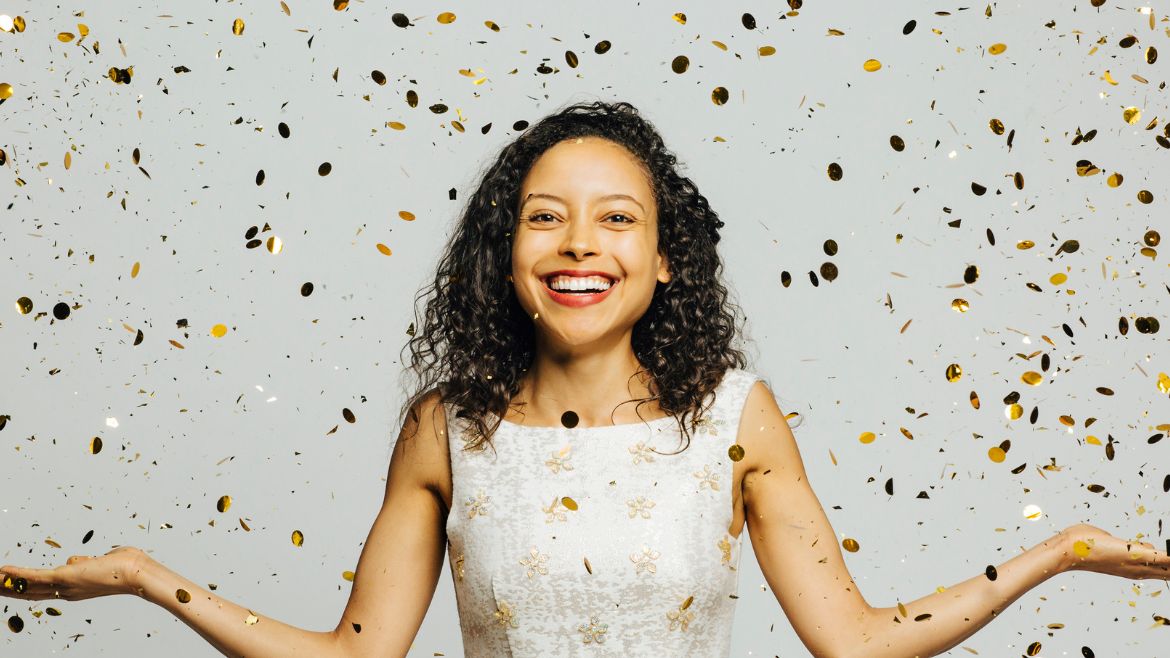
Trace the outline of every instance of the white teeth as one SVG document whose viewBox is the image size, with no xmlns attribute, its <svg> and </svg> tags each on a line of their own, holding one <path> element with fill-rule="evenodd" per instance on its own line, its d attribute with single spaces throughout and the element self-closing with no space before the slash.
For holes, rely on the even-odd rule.
<svg viewBox="0 0 1170 658">
<path fill-rule="evenodd" d="M 589 289 L 606 290 L 614 284 L 611 281 L 603 277 L 598 276 L 584 277 L 579 278 L 575 277 L 561 276 L 556 276 L 547 280 L 550 288 L 560 291 L 580 291 Z"/>
</svg>

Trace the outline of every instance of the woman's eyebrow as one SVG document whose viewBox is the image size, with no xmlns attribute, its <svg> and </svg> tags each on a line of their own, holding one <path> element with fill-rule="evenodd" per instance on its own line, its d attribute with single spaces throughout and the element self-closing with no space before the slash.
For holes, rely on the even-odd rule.
<svg viewBox="0 0 1170 658">
<path fill-rule="evenodd" d="M 618 199 L 623 199 L 631 201 L 639 206 L 643 212 L 646 212 L 645 207 L 635 198 L 627 194 L 616 193 L 598 197 L 598 201 L 604 201 Z M 524 200 L 521 205 L 522 208 L 529 200 L 542 198 L 552 200 L 567 205 L 565 200 L 552 194 L 542 193 L 530 193 Z"/>
</svg>

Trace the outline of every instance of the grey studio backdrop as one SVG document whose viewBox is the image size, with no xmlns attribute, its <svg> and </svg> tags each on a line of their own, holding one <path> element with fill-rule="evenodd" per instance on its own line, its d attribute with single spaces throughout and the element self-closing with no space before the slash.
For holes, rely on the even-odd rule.
<svg viewBox="0 0 1170 658">
<path fill-rule="evenodd" d="M 795 431 L 811 481 L 839 537 L 860 542 L 846 562 L 871 605 L 894 606 L 970 578 L 1078 521 L 1164 546 L 1170 440 L 1150 443 L 1170 417 L 1159 377 L 1170 368 L 1164 332 L 1138 332 L 1138 318 L 1165 318 L 1166 258 L 1141 254 L 1147 230 L 1165 231 L 1167 151 L 1156 142 L 1166 123 L 1165 58 L 1148 64 L 1148 47 L 1169 51 L 1166 10 L 1122 3 L 808 3 L 793 14 L 785 3 L 408 3 L 352 2 L 340 12 L 327 0 L 194 3 L 4 2 L 0 13 L 26 18 L 24 33 L 0 33 L 0 77 L 14 92 L 0 107 L 0 300 L 0 416 L 0 562 L 44 568 L 119 545 L 139 545 L 174 570 L 261 614 L 316 631 L 334 627 L 352 587 L 341 574 L 353 569 L 381 500 L 401 401 L 399 352 L 415 319 L 412 306 L 483 166 L 528 123 L 575 101 L 628 100 L 653 121 L 722 219 L 725 279 L 748 318 L 746 345 L 785 411 L 803 416 Z M 1018 656 L 1039 641 L 1040 655 L 1165 656 L 1170 634 L 1153 616 L 1170 614 L 1165 584 L 1073 572 L 1039 585 L 946 655 Z M 23 632 L 0 631 L 3 655 L 211 656 L 215 650 L 169 614 L 129 595 L 82 602 L 3 600 L 5 617 L 21 615 Z M 734 656 L 806 656 L 745 541 L 732 652 Z M 449 564 L 410 655 L 462 655 Z M 281 241 L 279 252 L 245 246 L 252 226 Z M 1009 420 L 1005 398 L 1015 391 L 1024 417 Z M 132 67 L 130 82 L 114 83 L 107 71 Z M 1007 439 L 1011 445 L 1002 464 L 987 453 Z M 1078 176 L 1077 161 L 1089 161 L 1100 173 Z M 838 267 L 835 281 L 820 274 L 825 261 Z M 689 57 L 688 71 L 671 71 L 678 55 Z M 35 305 L 26 315 L 13 308 L 23 296 Z M 1042 373 L 1036 387 L 1020 380 L 1027 371 Z M 715 87 L 727 89 L 726 104 L 711 101 Z"/>
</svg>

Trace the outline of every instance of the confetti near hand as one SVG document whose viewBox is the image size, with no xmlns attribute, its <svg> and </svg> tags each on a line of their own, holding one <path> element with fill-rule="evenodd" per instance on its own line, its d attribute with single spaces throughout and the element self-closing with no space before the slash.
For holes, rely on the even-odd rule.
<svg viewBox="0 0 1170 658">
<path fill-rule="evenodd" d="M 121 546 L 101 556 L 71 556 L 64 565 L 50 569 L 35 569 L 5 565 L 0 568 L 0 596 L 26 600 L 60 599 L 73 601 L 134 592 L 134 577 L 147 555 L 137 547 Z"/>
<path fill-rule="evenodd" d="M 1059 536 L 1061 540 L 1060 549 L 1063 571 L 1088 571 L 1117 576 L 1131 580 L 1160 579 L 1170 582 L 1170 555 L 1148 542 L 1129 541 L 1116 537 L 1105 531 L 1087 524 L 1077 524 L 1062 531 Z"/>
</svg>

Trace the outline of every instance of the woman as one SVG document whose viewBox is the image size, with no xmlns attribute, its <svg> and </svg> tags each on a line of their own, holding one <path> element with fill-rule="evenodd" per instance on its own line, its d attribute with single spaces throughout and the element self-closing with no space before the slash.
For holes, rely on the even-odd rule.
<svg viewBox="0 0 1170 658">
<path fill-rule="evenodd" d="M 798 635 L 814 656 L 933 657 L 971 636 L 1031 588 L 1066 570 L 1093 571 L 1135 580 L 1170 578 L 1170 557 L 1147 543 L 1127 542 L 1089 525 L 1074 525 L 1006 562 L 942 591 L 896 607 L 874 608 L 861 596 L 846 567 L 836 537 L 805 475 L 797 445 L 773 394 L 731 345 L 737 334 L 716 250 L 721 222 L 691 181 L 680 176 L 658 133 L 628 103 L 575 105 L 545 119 L 507 146 L 485 174 L 440 262 L 422 327 L 409 343 L 420 391 L 406 402 L 390 464 L 385 499 L 362 552 L 349 601 L 335 630 L 315 633 L 266 618 L 201 588 L 134 547 L 120 547 L 100 557 L 75 556 L 56 569 L 1 568 L 5 596 L 28 600 L 89 598 L 130 592 L 166 608 L 227 656 L 405 656 L 428 608 L 447 549 L 456 590 L 466 655 L 727 655 L 733 616 L 740 540 L 746 524 L 759 565 Z"/>
</svg>

